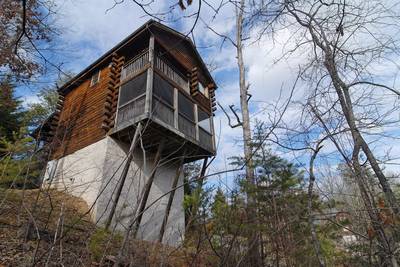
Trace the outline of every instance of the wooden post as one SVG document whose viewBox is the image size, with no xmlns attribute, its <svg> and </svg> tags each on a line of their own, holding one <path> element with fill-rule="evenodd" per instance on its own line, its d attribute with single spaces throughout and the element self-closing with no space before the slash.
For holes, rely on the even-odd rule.
<svg viewBox="0 0 400 267">
<path fill-rule="evenodd" d="M 146 204 L 151 188 L 156 172 L 158 165 L 160 161 L 165 142 L 165 139 L 162 139 L 160 144 L 159 144 L 157 152 L 154 161 L 154 163 L 152 171 L 143 189 L 143 191 L 141 199 L 137 217 L 135 222 L 134 223 L 133 236 L 137 236 L 136 235 L 138 231 Z"/>
<path fill-rule="evenodd" d="M 142 129 L 142 124 L 138 122 L 135 132 L 127 157 L 125 165 L 121 175 L 120 181 L 111 210 L 106 222 L 105 227 L 107 230 L 111 224 L 113 217 L 115 213 L 116 209 L 120 196 L 123 187 L 130 167 L 130 164 L 133 158 L 134 154 L 134 150 L 139 140 L 139 135 Z"/>
<path fill-rule="evenodd" d="M 216 148 L 215 133 L 213 118 L 214 116 L 212 111 L 210 118 L 211 133 L 212 135 L 212 143 L 213 149 L 215 152 Z"/>
<path fill-rule="evenodd" d="M 145 113 L 149 115 L 151 111 L 152 107 L 152 99 L 153 83 L 154 63 L 154 37 L 155 36 L 151 35 L 149 41 L 149 56 L 150 68 L 148 68 L 147 73 L 146 93 L 145 106 Z"/>
<path fill-rule="evenodd" d="M 177 130 L 179 128 L 178 121 L 179 112 L 178 105 L 178 89 L 176 88 L 174 88 L 174 125 Z"/>
<path fill-rule="evenodd" d="M 185 152 L 184 154 L 179 161 L 179 165 L 177 170 L 172 184 L 172 188 L 168 201 L 165 213 L 161 227 L 158 239 L 158 240 L 161 244 L 164 234 L 165 230 L 168 220 L 169 215 L 174 197 L 176 189 L 179 179 L 181 173 L 183 169 L 183 165 L 185 156 Z"/>
<path fill-rule="evenodd" d="M 194 104 L 194 111 L 195 127 L 195 138 L 198 142 L 199 140 L 199 129 L 198 112 L 198 105 L 196 104 Z"/>
</svg>

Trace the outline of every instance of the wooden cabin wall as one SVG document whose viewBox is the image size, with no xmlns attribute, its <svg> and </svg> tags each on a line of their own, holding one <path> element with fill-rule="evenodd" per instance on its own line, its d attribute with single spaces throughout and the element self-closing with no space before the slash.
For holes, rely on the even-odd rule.
<svg viewBox="0 0 400 267">
<path fill-rule="evenodd" d="M 104 111 L 104 105 L 107 95 L 107 86 L 109 79 L 110 70 L 108 66 L 101 68 L 100 81 L 96 84 L 90 87 L 90 77 L 74 89 L 69 92 L 65 97 L 63 108 L 60 114 L 59 122 L 53 143 L 60 144 L 53 149 L 51 158 L 55 159 L 63 157 L 98 141 L 106 136 L 106 131 L 102 127 Z"/>
</svg>

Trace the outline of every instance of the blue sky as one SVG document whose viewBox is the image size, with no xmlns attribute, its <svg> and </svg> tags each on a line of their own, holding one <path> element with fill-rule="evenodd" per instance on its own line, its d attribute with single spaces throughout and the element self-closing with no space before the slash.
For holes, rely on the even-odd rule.
<svg viewBox="0 0 400 267">
<path fill-rule="evenodd" d="M 107 12 L 114 2 L 109 0 L 88 1 L 84 0 L 73 1 L 69 0 L 58 0 L 58 11 L 60 15 L 56 22 L 61 27 L 63 32 L 58 41 L 60 48 L 68 52 L 68 57 L 61 57 L 57 59 L 65 62 L 63 69 L 77 73 L 87 66 L 149 19 L 132 1 L 125 1 Z M 286 99 L 294 82 L 298 65 L 304 61 L 304 55 L 300 53 L 294 54 L 289 61 L 285 59 L 275 62 L 290 45 L 291 30 L 282 30 L 273 40 L 267 36 L 260 39 L 248 41 L 244 53 L 244 57 L 247 73 L 247 78 L 250 84 L 250 91 L 253 96 L 250 105 L 252 113 L 252 123 L 256 120 L 266 120 L 268 114 L 267 110 L 279 100 Z M 224 107 L 233 104 L 239 108 L 239 95 L 235 48 L 228 42 L 222 43 L 222 39 L 207 29 L 205 23 L 211 25 L 217 32 L 227 35 L 232 36 L 234 28 L 234 12 L 232 6 L 225 6 L 214 19 L 212 10 L 204 4 L 201 10 L 201 19 L 194 30 L 194 38 L 199 51 L 206 63 L 211 66 L 213 76 L 219 87 L 216 94 L 217 99 Z M 218 156 L 210 171 L 217 171 L 227 168 L 228 157 L 241 154 L 241 128 L 231 129 L 228 125 L 227 120 L 221 111 L 218 111 L 214 120 L 215 130 L 219 144 Z M 167 24 L 185 34 L 192 26 L 194 18 L 186 18 Z M 34 89 L 20 88 L 18 92 L 27 102 L 37 101 Z M 296 107 L 290 107 L 284 117 L 286 121 L 295 120 L 298 115 L 299 111 Z M 154 1 L 158 4 L 151 7 L 154 12 L 166 9 L 163 5 L 171 1 Z M 283 153 L 283 156 L 292 159 L 296 158 L 302 165 L 304 156 L 292 153 Z M 196 6 L 178 12 L 176 17 L 191 15 Z M 301 99 L 304 95 L 306 90 L 300 86 L 295 93 L 295 98 Z M 383 153 L 386 148 L 399 151 L 393 143 L 389 144 L 381 144 Z M 329 155 L 334 149 L 332 144 L 327 144 L 322 152 Z M 329 164 L 333 167 L 338 163 L 336 155 L 331 155 Z M 44 81 L 53 82 L 52 78 L 44 77 Z M 222 181 L 231 177 L 220 177 Z M 256 36 L 256 30 L 249 35 Z M 208 1 L 215 4 L 220 1 Z"/>
</svg>

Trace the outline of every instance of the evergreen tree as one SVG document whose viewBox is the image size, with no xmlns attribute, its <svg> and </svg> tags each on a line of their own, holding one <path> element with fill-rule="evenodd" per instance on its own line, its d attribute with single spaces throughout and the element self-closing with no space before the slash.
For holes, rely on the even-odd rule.
<svg viewBox="0 0 400 267">
<path fill-rule="evenodd" d="M 26 113 L 25 120 L 26 125 L 33 128 L 40 127 L 43 122 L 55 111 L 57 104 L 59 96 L 56 88 L 52 87 L 48 87 L 40 89 L 37 95 L 39 101 L 35 103 L 28 104 L 28 109 Z"/>
<path fill-rule="evenodd" d="M 0 81 L 0 134 L 0 138 L 4 139 L 8 141 L 15 141 L 15 134 L 19 132 L 19 130 L 22 125 L 23 118 L 24 114 L 21 107 L 21 101 L 15 97 L 15 88 L 10 78 L 6 77 L 6 78 Z"/>
</svg>

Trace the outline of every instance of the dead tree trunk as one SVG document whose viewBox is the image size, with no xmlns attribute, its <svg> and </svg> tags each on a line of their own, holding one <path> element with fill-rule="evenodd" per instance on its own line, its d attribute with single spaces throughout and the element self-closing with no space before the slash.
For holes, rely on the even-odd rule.
<svg viewBox="0 0 400 267">
<path fill-rule="evenodd" d="M 242 118 L 242 125 L 244 149 L 244 154 L 246 166 L 246 178 L 249 185 L 255 185 L 254 170 L 252 160 L 251 137 L 251 131 L 249 110 L 248 101 L 249 94 L 248 93 L 248 87 L 246 83 L 245 71 L 245 67 L 243 59 L 243 28 L 245 0 L 241 0 L 239 5 L 236 9 L 236 41 L 237 61 L 239 72 L 240 99 Z M 248 235 L 248 264 L 255 267 L 257 266 L 261 266 L 262 262 L 259 250 L 260 248 L 260 244 L 258 232 L 255 227 L 250 227 Z M 247 192 L 247 216 L 249 221 L 257 223 L 256 204 L 255 198 L 253 192 Z"/>
<path fill-rule="evenodd" d="M 133 158 L 134 154 L 134 150 L 139 140 L 139 134 L 141 133 L 142 129 L 142 125 L 143 124 L 139 123 L 136 128 L 134 136 L 129 150 L 124 168 L 122 172 L 119 185 L 117 189 L 111 210 L 106 222 L 105 227 L 107 230 L 111 224 L 113 217 L 115 213 L 122 190 L 125 183 L 126 177 L 128 173 L 130 166 L 130 164 Z"/>
</svg>

